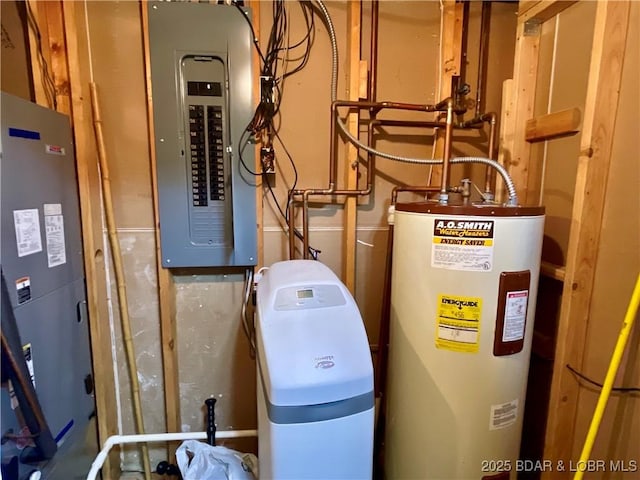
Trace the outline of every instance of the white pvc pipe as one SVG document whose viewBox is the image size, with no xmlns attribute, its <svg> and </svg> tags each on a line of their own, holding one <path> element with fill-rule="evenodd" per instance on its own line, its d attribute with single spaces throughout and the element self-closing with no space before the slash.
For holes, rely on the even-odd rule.
<svg viewBox="0 0 640 480">
<path fill-rule="evenodd" d="M 207 440 L 207 432 L 181 432 L 179 433 L 137 434 L 131 435 L 115 435 L 108 438 L 103 447 L 92 464 L 86 480 L 95 480 L 98 473 L 102 467 L 111 449 L 115 445 L 145 442 L 145 443 L 194 440 Z M 228 431 L 216 431 L 216 439 L 221 439 L 251 437 L 257 437 L 257 430 L 232 430 Z"/>
</svg>

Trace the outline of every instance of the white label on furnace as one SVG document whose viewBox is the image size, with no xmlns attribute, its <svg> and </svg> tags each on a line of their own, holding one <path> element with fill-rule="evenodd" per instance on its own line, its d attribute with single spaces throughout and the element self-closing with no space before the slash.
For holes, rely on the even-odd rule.
<svg viewBox="0 0 640 480">
<path fill-rule="evenodd" d="M 14 410 L 18 408 L 19 404 L 10 378 L 7 381 L 7 386 L 8 392 L 10 399 L 11 408 Z"/>
<path fill-rule="evenodd" d="M 34 388 L 34 390 L 36 386 L 35 381 L 34 369 L 34 365 L 32 353 L 32 347 L 30 343 L 23 345 L 23 353 L 30 377 L 32 383 Z"/>
<path fill-rule="evenodd" d="M 18 257 L 22 257 L 42 251 L 42 245 L 38 209 L 28 209 L 24 210 L 14 210 L 14 220 Z"/>
<path fill-rule="evenodd" d="M 466 219 L 458 220 L 435 218 L 434 223 L 431 258 L 431 267 L 438 268 L 465 271 L 478 271 L 491 272 L 493 265 L 494 220 L 479 221 L 475 219 Z"/>
<path fill-rule="evenodd" d="M 504 324 L 502 339 L 503 342 L 508 342 L 521 340 L 524 338 L 528 295 L 528 290 L 516 291 L 507 292 L 505 309 Z"/>
<path fill-rule="evenodd" d="M 48 267 L 51 268 L 66 263 L 65 239 L 64 232 L 64 223 L 62 215 L 47 215 L 45 218 L 45 226 L 47 249 Z"/>
<path fill-rule="evenodd" d="M 44 214 L 45 216 L 50 215 L 61 215 L 62 213 L 62 208 L 61 204 L 44 204 L 43 208 Z"/>
<path fill-rule="evenodd" d="M 518 415 L 518 399 L 513 400 L 504 404 L 492 405 L 490 408 L 490 421 L 489 430 L 495 430 L 505 428 L 511 426 L 516 422 Z"/>
</svg>

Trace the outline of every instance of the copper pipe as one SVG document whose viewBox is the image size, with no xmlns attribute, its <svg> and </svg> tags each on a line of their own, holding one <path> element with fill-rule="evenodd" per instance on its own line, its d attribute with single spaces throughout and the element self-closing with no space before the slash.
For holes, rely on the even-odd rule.
<svg viewBox="0 0 640 480">
<path fill-rule="evenodd" d="M 336 181 L 337 161 L 337 150 L 335 144 L 335 140 L 336 136 L 335 129 L 337 118 L 337 112 L 332 105 L 331 112 L 330 139 L 329 164 L 330 162 L 329 179 L 329 190 L 335 188 Z"/>
<path fill-rule="evenodd" d="M 309 234 L 308 203 L 308 199 L 310 192 L 308 189 L 303 195 L 303 208 L 302 212 L 303 226 L 303 258 L 308 260 L 309 256 Z"/>
<path fill-rule="evenodd" d="M 490 112 L 478 115 L 469 120 L 465 121 L 459 123 L 458 126 L 462 128 L 470 128 L 475 126 L 479 126 L 483 123 L 487 122 L 488 123 L 495 120 L 497 116 L 495 112 Z"/>
<path fill-rule="evenodd" d="M 496 115 L 492 114 L 490 121 L 489 120 L 490 126 L 489 142 L 488 151 L 488 155 L 490 159 L 496 159 L 495 150 L 496 137 L 497 127 Z M 494 192 L 495 184 L 495 170 L 487 166 L 485 173 L 485 193 L 489 193 Z"/>
<path fill-rule="evenodd" d="M 490 126 L 488 152 L 488 158 L 496 160 L 497 120 L 497 114 L 494 112 L 490 112 L 485 114 L 477 115 L 472 119 L 459 124 L 462 128 L 467 128 L 484 123 L 489 123 Z M 495 171 L 487 165 L 485 173 L 485 194 L 490 194 L 494 191 L 495 181 Z"/>
<path fill-rule="evenodd" d="M 428 121 L 404 120 L 380 119 L 376 119 L 372 121 L 373 126 L 385 126 L 404 127 L 427 128 L 446 128 L 446 122 Z M 459 123 L 453 123 L 453 129 L 478 129 L 482 128 L 482 125 L 477 123 L 473 124 L 469 124 L 468 122 L 463 122 Z"/>
<path fill-rule="evenodd" d="M 392 126 L 396 127 L 437 128 L 444 128 L 447 124 L 443 122 L 427 121 L 405 120 L 377 119 L 376 119 L 371 122 L 373 126 Z"/>
<path fill-rule="evenodd" d="M 446 111 L 446 104 L 442 106 L 426 104 L 416 104 L 397 102 L 391 102 L 387 101 L 383 102 L 371 101 L 361 101 L 337 100 L 332 103 L 332 109 L 333 111 L 337 110 L 337 107 L 346 107 L 364 109 L 374 109 L 378 111 L 384 109 L 419 111 L 427 112 Z"/>
<path fill-rule="evenodd" d="M 295 212 L 295 201 L 292 194 L 290 192 L 288 202 L 288 226 L 289 254 L 289 259 L 292 260 L 295 258 L 295 222 L 294 218 Z"/>
<path fill-rule="evenodd" d="M 422 192 L 426 193 L 433 192 L 439 192 L 441 188 L 433 186 L 397 186 L 392 189 L 391 200 L 391 205 L 395 206 L 397 202 L 397 197 L 400 192 Z"/>
<path fill-rule="evenodd" d="M 446 111 L 449 105 L 449 104 L 453 102 L 453 99 L 450 97 L 448 97 L 443 100 L 435 105 L 435 111 Z"/>
<path fill-rule="evenodd" d="M 336 184 L 336 176 L 337 164 L 335 142 L 336 138 L 335 129 L 336 118 L 338 114 L 337 108 L 342 106 L 347 107 L 364 109 L 369 108 L 377 111 L 371 113 L 375 119 L 375 113 L 381 109 L 409 110 L 416 111 L 433 112 L 443 110 L 442 106 L 439 107 L 435 105 L 417 104 L 411 104 L 391 102 L 357 101 L 338 100 L 331 103 L 331 116 L 332 122 L 330 128 L 330 164 L 329 181 L 328 194 L 331 194 Z M 451 99 L 447 99 L 443 105 L 453 105 Z M 297 190 L 292 193 L 299 195 L 304 192 L 301 190 Z"/>
<path fill-rule="evenodd" d="M 478 70 L 476 90 L 476 98 L 475 115 L 479 116 L 480 112 L 484 110 L 484 84 L 487 74 L 487 55 L 489 44 L 489 38 L 491 14 L 491 1 L 482 0 L 482 5 L 478 61 Z"/>
<path fill-rule="evenodd" d="M 335 144 L 336 138 L 335 127 L 337 108 L 341 106 L 350 107 L 380 109 L 384 108 L 423 111 L 438 111 L 446 106 L 448 121 L 445 125 L 445 156 L 448 152 L 450 158 L 452 132 L 453 128 L 453 114 L 454 108 L 452 99 L 448 98 L 437 105 L 422 105 L 391 102 L 349 101 L 333 101 L 331 106 L 332 116 L 332 122 L 330 128 L 330 159 L 329 184 L 327 189 L 302 189 L 292 190 L 289 194 L 293 197 L 303 195 L 303 257 L 308 259 L 308 250 L 309 244 L 308 239 L 309 225 L 308 204 L 310 196 L 336 195 L 359 196 L 370 195 L 372 188 L 372 182 L 374 163 L 370 161 L 367 176 L 367 185 L 365 189 L 347 190 L 336 190 L 337 161 Z M 290 257 L 291 259 L 295 248 L 295 240 L 290 237 L 289 242 Z M 289 212 L 290 220 L 293 216 L 293 212 Z M 370 122 L 378 122 L 379 120 L 374 119 Z M 372 134 L 369 134 L 369 139 L 372 140 Z M 290 225 L 290 232 L 294 231 Z M 374 157 L 372 154 L 369 158 Z"/>
<path fill-rule="evenodd" d="M 375 170 L 375 156 L 371 152 L 367 152 L 368 165 L 367 166 L 367 190 L 370 192 L 372 188 L 373 174 Z M 374 127 L 375 117 L 369 121 L 367 132 L 367 144 L 373 148 L 375 148 Z"/>
<path fill-rule="evenodd" d="M 440 203 L 446 203 L 448 199 L 448 190 L 450 173 L 451 144 L 453 129 L 453 101 L 450 97 L 447 101 L 447 112 L 444 144 L 443 161 L 440 194 Z"/>
</svg>

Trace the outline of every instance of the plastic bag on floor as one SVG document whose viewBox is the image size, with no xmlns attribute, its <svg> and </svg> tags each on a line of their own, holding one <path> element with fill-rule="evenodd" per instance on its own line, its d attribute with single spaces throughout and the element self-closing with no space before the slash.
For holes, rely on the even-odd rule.
<svg viewBox="0 0 640 480">
<path fill-rule="evenodd" d="M 182 443 L 176 451 L 177 464 L 184 480 L 255 480 L 251 470 L 251 465 L 258 465 L 255 456 L 251 454 L 244 454 L 222 446 L 213 446 L 194 440 L 189 440 Z"/>
</svg>

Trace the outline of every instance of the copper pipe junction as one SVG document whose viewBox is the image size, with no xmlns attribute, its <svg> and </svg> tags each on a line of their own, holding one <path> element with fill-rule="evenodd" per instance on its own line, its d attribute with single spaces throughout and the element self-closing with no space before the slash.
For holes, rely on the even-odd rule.
<svg viewBox="0 0 640 480">
<path fill-rule="evenodd" d="M 427 128 L 445 128 L 445 136 L 442 169 L 442 179 L 440 187 L 428 186 L 413 186 L 394 187 L 393 192 L 392 205 L 399 191 L 424 192 L 439 192 L 440 203 L 446 203 L 449 191 L 456 191 L 449 186 L 453 130 L 479 128 L 486 122 L 490 125 L 488 156 L 494 160 L 496 140 L 496 113 L 479 114 L 469 121 L 455 122 L 453 116 L 465 113 L 467 109 L 455 104 L 453 98 L 449 97 L 436 104 L 417 104 L 385 101 L 381 102 L 375 101 L 377 86 L 378 16 L 378 1 L 374 0 L 372 4 L 371 37 L 371 74 L 367 100 L 358 101 L 340 100 L 332 101 L 331 108 L 329 171 L 329 180 L 327 188 L 311 188 L 290 190 L 287 211 L 287 218 L 289 237 L 289 259 L 295 259 L 295 238 L 300 235 L 295 228 L 295 214 L 296 204 L 302 203 L 302 228 L 303 258 L 308 259 L 310 255 L 309 240 L 309 199 L 313 196 L 369 196 L 372 190 L 373 174 L 375 167 L 375 155 L 368 151 L 368 164 L 365 187 L 353 189 L 337 189 L 337 172 L 336 125 L 339 107 L 369 111 L 369 118 L 367 128 L 367 145 L 373 147 L 375 127 L 385 126 Z M 430 121 L 376 119 L 377 114 L 383 110 L 424 112 L 431 113 L 439 112 L 445 114 L 445 121 Z M 487 166 L 484 199 L 493 199 L 492 188 L 495 180 L 495 172 Z M 358 160 L 348 167 L 358 170 Z"/>
</svg>

